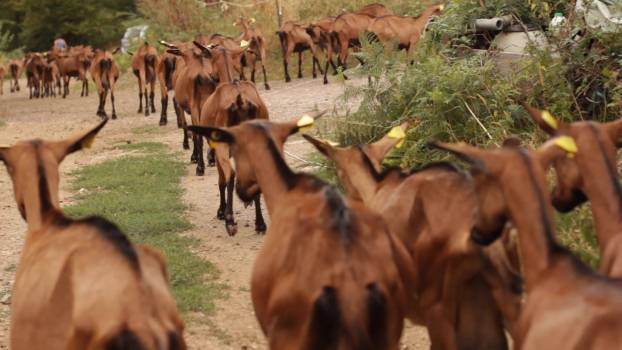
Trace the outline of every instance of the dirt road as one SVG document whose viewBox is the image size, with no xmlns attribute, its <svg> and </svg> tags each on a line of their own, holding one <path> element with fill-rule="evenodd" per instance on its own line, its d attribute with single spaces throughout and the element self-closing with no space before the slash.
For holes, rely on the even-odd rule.
<svg viewBox="0 0 622 350">
<path fill-rule="evenodd" d="M 196 228 L 184 234 L 199 238 L 200 243 L 195 252 L 215 264 L 220 271 L 221 282 L 228 286 L 226 298 L 217 301 L 217 311 L 212 315 L 187 314 L 188 341 L 192 349 L 266 349 L 266 343 L 253 314 L 249 284 L 254 257 L 262 242 L 262 238 L 254 233 L 254 209 L 250 207 L 246 209 L 236 200 L 235 207 L 239 228 L 238 234 L 233 238 L 226 235 L 223 223 L 215 218 L 218 203 L 217 176 L 215 168 L 208 168 L 204 177 L 194 176 L 194 166 L 188 163 L 182 182 L 185 192 L 184 199 L 189 206 L 188 217 Z M 21 139 L 42 138 L 60 138 L 98 123 L 95 114 L 97 98 L 95 94 L 81 99 L 74 89 L 67 99 L 28 100 L 27 92 L 23 90 L 19 93 L 0 95 L 0 144 L 11 144 Z M 70 156 L 63 163 L 61 169 L 61 202 L 67 204 L 73 196 L 67 185 L 70 171 L 82 166 L 100 162 L 121 154 L 110 145 L 122 141 L 158 141 L 169 145 L 172 150 L 181 151 L 181 135 L 175 124 L 173 111 L 169 109 L 169 125 L 151 132 L 137 134 L 130 131 L 134 128 L 158 124 L 159 112 L 147 118 L 136 113 L 137 103 L 136 82 L 127 74 L 121 78 L 116 95 L 119 120 L 111 121 L 101 133 L 93 149 Z M 16 208 L 12 193 L 12 185 L 4 167 L 0 168 L 0 349 L 8 349 L 9 306 L 11 286 L 26 227 Z M 335 101 L 343 92 L 344 85 L 336 83 L 325 86 L 318 80 L 305 79 L 286 84 L 282 82 L 271 82 L 273 90 L 261 92 L 273 120 L 287 120 L 295 118 L 307 111 L 332 107 Z M 427 349 L 429 345 L 425 331 L 418 327 L 407 326 L 402 349 Z M 287 161 L 294 166 L 305 165 L 299 158 L 304 159 L 311 150 L 300 138 L 293 138 L 286 146 L 286 151 L 292 155 Z M 347 84 L 363 84 L 367 79 L 355 79 Z M 184 151 L 183 156 L 187 161 L 191 153 Z"/>
</svg>

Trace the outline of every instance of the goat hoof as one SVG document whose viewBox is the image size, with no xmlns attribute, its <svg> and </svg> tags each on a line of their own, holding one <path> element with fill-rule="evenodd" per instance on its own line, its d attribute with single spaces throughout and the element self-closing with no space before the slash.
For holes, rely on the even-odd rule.
<svg viewBox="0 0 622 350">
<path fill-rule="evenodd" d="M 286 77 L 285 82 L 287 83 L 291 82 L 291 78 L 290 77 Z"/>
<path fill-rule="evenodd" d="M 265 88 L 266 90 L 270 90 L 272 88 L 267 84 L 265 84 Z"/>
<path fill-rule="evenodd" d="M 160 126 L 164 126 L 167 125 L 167 119 L 165 118 L 161 118 L 159 124 Z"/>
<path fill-rule="evenodd" d="M 324 85 L 327 85 L 328 84 L 328 80 L 325 79 L 323 82 Z"/>
<path fill-rule="evenodd" d="M 142 113 L 143 111 L 142 107 L 138 109 L 137 113 Z"/>
<path fill-rule="evenodd" d="M 215 161 L 213 160 L 209 160 L 208 163 L 208 167 L 214 167 L 215 165 Z"/>
<path fill-rule="evenodd" d="M 220 209 L 220 207 L 217 213 L 217 219 L 220 220 L 225 220 L 225 214 L 224 209 Z"/>
<path fill-rule="evenodd" d="M 184 143 L 183 145 L 183 149 L 185 150 L 189 150 L 190 148 L 188 143 Z"/>
<path fill-rule="evenodd" d="M 196 172 L 196 176 L 204 176 L 204 168 L 198 167 L 197 166 Z"/>
<path fill-rule="evenodd" d="M 229 236 L 235 236 L 235 235 L 237 232 L 237 223 L 233 222 L 229 222 L 227 223 L 226 224 L 226 229 Z"/>
<path fill-rule="evenodd" d="M 198 156 L 197 158 L 196 154 L 193 153 L 190 159 L 190 162 L 193 163 L 197 163 L 198 161 Z"/>
<path fill-rule="evenodd" d="M 182 123 L 179 121 L 177 121 L 177 125 L 178 129 L 182 129 L 183 127 Z"/>
<path fill-rule="evenodd" d="M 257 223 L 255 226 L 255 230 L 257 234 L 263 235 L 266 233 L 267 229 L 266 224 L 264 223 Z"/>
<path fill-rule="evenodd" d="M 117 118 L 117 116 L 114 112 L 111 117 L 112 117 L 113 120 L 116 120 Z"/>
<path fill-rule="evenodd" d="M 151 113 L 156 113 L 156 111 L 155 107 L 152 107 L 151 109 Z"/>
</svg>

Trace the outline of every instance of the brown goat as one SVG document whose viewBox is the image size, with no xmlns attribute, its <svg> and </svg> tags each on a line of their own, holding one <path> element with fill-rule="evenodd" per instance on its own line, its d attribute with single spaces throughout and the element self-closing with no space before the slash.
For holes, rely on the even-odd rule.
<svg viewBox="0 0 622 350">
<path fill-rule="evenodd" d="M 0 95 L 4 94 L 3 93 L 3 89 L 4 79 L 7 72 L 6 68 L 1 62 L 0 65 Z"/>
<path fill-rule="evenodd" d="M 515 349 L 616 349 L 622 341 L 622 289 L 619 281 L 612 280 L 595 273 L 556 241 L 552 208 L 546 186 L 545 171 L 552 162 L 576 151 L 576 146 L 570 137 L 552 139 L 536 151 L 528 151 L 519 147 L 507 147 L 491 150 L 484 150 L 463 144 L 433 144 L 437 147 L 450 151 L 472 164 L 474 177 L 486 176 L 490 179 L 489 186 L 495 187 L 502 195 L 495 198 L 498 211 L 495 215 L 508 218 L 517 229 L 520 255 L 527 297 L 522 306 L 515 343 Z"/>
<path fill-rule="evenodd" d="M 66 217 L 60 209 L 59 198 L 59 164 L 67 155 L 90 145 L 98 131 L 106 124 L 106 120 L 87 133 L 59 141 L 36 140 L 21 142 L 11 147 L 0 148 L 0 159 L 6 166 L 13 183 L 17 207 L 28 225 L 26 240 L 17 270 L 12 296 L 10 346 L 14 350 L 39 349 L 59 350 L 74 349 L 111 350 L 134 349 L 154 350 L 163 349 L 186 349 L 183 334 L 183 324 L 169 287 L 165 261 L 161 253 L 147 246 L 132 244 L 116 225 L 98 216 L 76 220 Z"/>
<path fill-rule="evenodd" d="M 391 133 L 375 143 L 361 146 L 337 147 L 308 135 L 302 135 L 319 150 L 335 162 L 338 175 L 348 194 L 352 198 L 360 200 L 383 217 L 389 227 L 404 243 L 413 259 L 417 285 L 416 293 L 419 297 L 416 306 L 419 323 L 427 326 L 433 349 L 508 349 L 503 327 L 502 313 L 495 305 L 495 298 L 514 294 L 514 298 L 507 298 L 498 300 L 514 300 L 514 305 L 504 306 L 512 312 L 504 312 L 511 322 L 516 318 L 520 294 L 511 291 L 511 278 L 504 284 L 483 250 L 471 236 L 477 217 L 477 200 L 471 178 L 448 163 L 431 164 L 408 174 L 397 168 L 381 169 L 382 161 L 389 150 L 404 139 Z M 408 124 L 403 124 L 398 130 L 404 130 Z"/>
<path fill-rule="evenodd" d="M 314 80 L 317 76 L 316 67 L 320 69 L 320 74 L 323 74 L 318 57 L 318 53 L 316 45 L 312 37 L 302 25 L 293 21 L 286 21 L 276 33 L 279 37 L 282 49 L 285 80 L 287 82 L 291 82 L 291 78 L 289 74 L 288 67 L 289 58 L 292 53 L 298 53 L 298 79 L 302 78 L 302 53 L 307 50 L 311 51 L 313 63 L 312 73 Z"/>
<path fill-rule="evenodd" d="M 241 42 L 233 38 L 216 33 L 207 38 L 208 37 L 202 37 L 203 40 L 194 40 L 204 45 L 215 45 L 223 47 L 229 50 L 230 56 L 230 63 L 235 71 L 237 72 L 241 80 L 246 80 L 244 72 L 243 65 L 246 65 L 244 52 L 239 50 L 241 47 Z"/>
<path fill-rule="evenodd" d="M 216 89 L 206 100 L 202 106 L 199 122 L 193 125 L 212 127 L 231 127 L 248 120 L 258 119 L 269 120 L 268 109 L 259 94 L 254 84 L 246 81 L 232 81 L 231 72 L 225 70 L 219 79 L 219 83 Z M 233 213 L 233 193 L 235 181 L 235 172 L 230 162 L 230 154 L 228 146 L 223 145 L 215 148 L 215 160 L 219 176 L 220 205 L 217 212 L 218 219 L 225 220 L 225 226 L 228 233 L 231 237 L 237 233 L 237 226 Z M 228 50 L 222 47 L 217 47 L 210 49 L 195 41 L 195 45 L 203 51 L 207 58 L 212 59 L 219 53 L 217 59 L 228 61 Z M 262 214 L 260 204 L 260 194 L 253 199 L 256 210 L 255 228 L 257 233 L 265 233 L 266 227 Z M 215 61 L 215 65 L 219 67 L 223 66 L 227 68 L 231 65 L 226 62 Z"/>
<path fill-rule="evenodd" d="M 115 61 L 113 56 L 118 50 L 117 48 L 113 53 L 105 50 L 96 50 L 94 58 L 91 67 L 91 76 L 97 88 L 99 99 L 99 103 L 96 115 L 107 119 L 107 115 L 105 111 L 105 103 L 109 92 L 112 108 L 112 120 L 117 118 L 115 107 L 114 88 L 115 84 L 119 77 L 119 69 Z"/>
<path fill-rule="evenodd" d="M 244 52 L 245 61 L 251 68 L 251 81 L 255 84 L 255 77 L 257 62 L 260 62 L 264 80 L 264 86 L 266 90 L 270 90 L 267 78 L 265 66 L 266 58 L 266 41 L 260 29 L 256 28 L 252 26 L 255 21 L 253 18 L 246 18 L 242 17 L 233 24 L 242 26 L 242 32 L 238 39 L 247 41 L 249 44 L 249 49 Z"/>
<path fill-rule="evenodd" d="M 328 64 L 332 59 L 334 47 L 338 47 L 338 59 L 337 65 L 342 67 L 343 71 L 347 69 L 347 60 L 349 56 L 349 48 L 360 49 L 360 43 L 359 36 L 367 30 L 374 18 L 381 16 L 392 15 L 391 11 L 381 4 L 370 4 L 356 11 L 342 14 L 335 18 L 330 30 L 330 38 L 333 42 L 333 45 L 328 45 L 328 49 L 326 52 L 326 60 L 324 74 L 324 83 L 328 84 L 327 75 Z"/>
<path fill-rule="evenodd" d="M 202 105 L 208 96 L 212 94 L 216 87 L 217 83 L 212 76 L 214 70 L 211 60 L 204 58 L 202 51 L 194 46 L 185 44 L 181 46 L 174 45 L 162 42 L 168 47 L 167 52 L 181 57 L 184 63 L 176 69 L 174 80 L 174 88 L 175 96 L 173 100 L 179 122 L 181 122 L 184 135 L 183 144 L 183 149 L 189 149 L 188 138 L 188 131 L 186 127 L 186 120 L 184 113 L 190 113 L 192 124 L 198 123 L 200 116 L 200 110 Z M 193 150 L 190 162 L 197 163 L 196 175 L 200 176 L 204 175 L 204 164 L 198 161 L 203 159 L 202 152 L 202 138 L 193 134 Z"/>
<path fill-rule="evenodd" d="M 429 7 L 420 15 L 416 17 L 408 16 L 389 15 L 378 17 L 372 20 L 366 31 L 372 32 L 386 47 L 389 43 L 397 41 L 398 49 L 403 49 L 407 50 L 409 59 L 412 59 L 412 54 L 427 24 L 431 17 L 440 15 L 445 5 L 435 5 Z"/>
<path fill-rule="evenodd" d="M 336 42 L 332 38 L 330 34 L 332 26 L 336 18 L 337 17 L 329 16 L 309 24 L 305 29 L 310 36 L 317 47 L 324 52 L 328 63 L 332 66 L 334 74 L 337 74 L 337 68 L 333 60 L 332 55 L 328 58 L 327 54 L 328 46 L 330 45 L 333 53 L 338 53 L 339 49 Z M 322 72 L 321 66 L 319 67 L 321 74 Z"/>
<path fill-rule="evenodd" d="M 556 209 L 563 212 L 569 212 L 589 198 L 591 207 L 601 254 L 600 272 L 612 277 L 622 277 L 622 189 L 619 183 L 616 152 L 622 132 L 622 119 L 606 123 L 600 123 L 592 121 L 581 121 L 569 123 L 557 120 L 549 113 L 524 105 L 532 117 L 543 130 L 552 136 L 566 135 L 575 139 L 578 149 L 576 156 L 569 158 L 562 158 L 555 161 L 554 165 L 557 177 L 557 185 L 552 194 L 552 202 Z"/>
<path fill-rule="evenodd" d="M 237 192 L 242 200 L 251 200 L 262 190 L 272 221 L 255 262 L 251 282 L 251 293 L 256 316 L 272 350 L 293 349 L 398 349 L 404 319 L 412 309 L 414 295 L 409 292 L 412 261 L 402 244 L 387 229 L 383 220 L 359 202 L 344 199 L 335 188 L 308 174 L 293 172 L 286 164 L 281 154 L 286 139 L 307 124 L 308 116 L 298 122 L 274 123 L 257 120 L 246 122 L 231 128 L 212 128 L 192 127 L 193 131 L 203 134 L 213 142 L 227 143 L 236 162 L 237 180 Z"/>
<path fill-rule="evenodd" d="M 69 83 L 71 77 L 76 77 L 82 84 L 81 96 L 88 96 L 88 84 L 87 71 L 91 61 L 92 50 L 88 47 L 81 46 L 71 47 L 68 53 L 52 52 L 51 56 L 55 60 L 59 70 L 60 75 L 63 81 L 63 99 L 69 94 Z"/>
<path fill-rule="evenodd" d="M 10 61 L 9 65 L 10 77 L 10 91 L 11 93 L 15 92 L 20 91 L 19 80 L 19 78 L 21 74 L 23 63 L 21 60 L 14 60 Z"/>
<path fill-rule="evenodd" d="M 149 116 L 151 108 L 151 114 L 156 112 L 154 103 L 155 91 L 154 93 L 156 78 L 157 80 L 156 68 L 158 65 L 158 53 L 155 47 L 146 42 L 133 54 L 131 65 L 133 73 L 138 78 L 139 96 L 139 108 L 137 113 L 143 113 L 143 93 L 144 91 L 145 102 L 144 115 Z M 148 93 L 147 86 L 150 88 Z"/>
<path fill-rule="evenodd" d="M 44 71 L 46 64 L 41 53 L 28 53 L 25 58 L 25 62 L 24 66 L 26 71 L 27 80 L 27 84 L 29 88 L 29 99 L 42 97 L 42 82 Z"/>
<path fill-rule="evenodd" d="M 61 81 L 60 72 L 57 64 L 54 58 L 49 53 L 45 54 L 46 59 L 44 68 L 42 81 L 44 90 L 43 95 L 47 97 L 56 97 L 56 92 L 55 88 L 57 88 L 59 96 L 61 93 Z"/>
<path fill-rule="evenodd" d="M 161 116 L 159 125 L 163 126 L 167 124 L 168 93 L 174 89 L 174 77 L 179 61 L 182 61 L 181 57 L 173 55 L 167 52 L 163 52 L 159 57 L 157 69 L 157 75 L 161 92 Z M 181 123 L 178 120 L 178 128 L 182 127 Z"/>
</svg>

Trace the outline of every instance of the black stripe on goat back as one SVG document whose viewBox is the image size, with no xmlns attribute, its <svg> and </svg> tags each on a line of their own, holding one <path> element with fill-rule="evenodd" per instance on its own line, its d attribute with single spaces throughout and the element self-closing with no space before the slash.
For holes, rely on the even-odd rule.
<svg viewBox="0 0 622 350">
<path fill-rule="evenodd" d="M 339 337 L 341 333 L 341 328 L 342 318 L 338 303 L 336 288 L 329 286 L 324 286 L 321 294 L 314 303 L 311 318 L 307 343 L 305 347 L 306 350 L 337 350 L 339 343 Z"/>
<path fill-rule="evenodd" d="M 378 284 L 374 282 L 367 285 L 368 294 L 368 301 L 367 305 L 369 314 L 368 326 L 368 330 L 371 343 L 371 349 L 385 349 L 388 342 L 387 335 L 387 301 L 385 296 Z"/>
<path fill-rule="evenodd" d="M 102 238 L 113 245 L 118 252 L 128 260 L 133 269 L 138 272 L 140 271 L 138 257 L 136 250 L 125 234 L 113 223 L 99 216 L 92 216 L 75 222 L 79 224 L 84 224 L 95 228 Z"/>
<path fill-rule="evenodd" d="M 353 231 L 353 222 L 354 220 L 352 212 L 345 202 L 343 197 L 332 185 L 324 184 L 324 195 L 332 215 L 331 218 L 331 225 L 338 230 L 338 231 L 343 243 L 347 245 L 352 241 L 353 237 L 352 235 Z"/>
<path fill-rule="evenodd" d="M 118 334 L 109 340 L 106 345 L 105 350 L 146 350 L 141 343 L 138 337 L 130 330 L 124 329 Z"/>
</svg>

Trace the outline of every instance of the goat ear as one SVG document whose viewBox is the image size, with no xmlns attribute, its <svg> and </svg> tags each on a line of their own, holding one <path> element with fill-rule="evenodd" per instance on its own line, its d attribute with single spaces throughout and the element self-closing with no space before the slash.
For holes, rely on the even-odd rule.
<svg viewBox="0 0 622 350">
<path fill-rule="evenodd" d="M 487 163 L 488 153 L 490 151 L 483 150 L 466 144 L 462 142 L 455 144 L 433 141 L 428 143 L 428 146 L 449 152 L 455 155 L 459 158 L 469 163 L 475 170 L 486 172 L 488 171 Z"/>
<path fill-rule="evenodd" d="M 334 154 L 335 149 L 338 145 L 330 141 L 318 139 L 308 134 L 302 134 L 302 137 L 312 144 L 316 149 L 331 159 L 332 154 Z"/>
<path fill-rule="evenodd" d="M 564 156 L 571 158 L 578 152 L 578 148 L 573 138 L 565 135 L 551 139 L 544 144 L 536 151 L 537 157 L 543 169 L 547 170 L 554 161 Z"/>
<path fill-rule="evenodd" d="M 327 113 L 328 110 L 324 110 L 322 111 L 308 114 L 304 114 L 301 118 L 294 122 L 290 132 L 290 135 L 306 129 L 310 128 L 314 126 L 316 120 L 320 118 Z"/>
<path fill-rule="evenodd" d="M 602 124 L 609 137 L 616 147 L 618 147 L 622 146 L 621 137 L 622 139 L 622 118 L 617 120 L 608 122 Z"/>
<path fill-rule="evenodd" d="M 206 58 L 211 58 L 212 56 L 212 54 L 209 48 L 203 45 L 197 41 L 193 41 L 193 43 L 196 47 L 200 49 Z"/>
<path fill-rule="evenodd" d="M 367 154 L 372 158 L 379 163 L 383 163 L 382 162 L 387 154 L 392 148 L 396 147 L 400 148 L 403 144 L 405 140 L 406 136 L 406 132 L 410 126 L 410 122 L 406 121 L 400 125 L 393 128 L 381 139 L 371 144 L 366 146 Z"/>
<path fill-rule="evenodd" d="M 514 136 L 510 136 L 504 140 L 502 146 L 505 148 L 519 148 L 522 146 L 522 142 L 519 138 Z"/>
<path fill-rule="evenodd" d="M 62 141 L 51 142 L 51 146 L 59 162 L 61 161 L 68 155 L 84 148 L 90 148 L 95 139 L 96 136 L 101 129 L 105 126 L 108 121 L 107 117 L 95 127 L 89 131 L 85 133 L 74 136 Z"/>
<path fill-rule="evenodd" d="M 189 126 L 188 130 L 199 135 L 205 136 L 211 144 L 218 143 L 226 143 L 230 144 L 235 142 L 235 138 L 232 133 L 224 129 L 219 128 L 196 126 Z"/>
<path fill-rule="evenodd" d="M 560 126 L 561 122 L 551 115 L 551 113 L 547 111 L 542 111 L 530 106 L 525 103 L 521 103 L 524 108 L 525 108 L 532 118 L 538 125 L 545 132 L 550 135 L 555 135 Z"/>
</svg>

